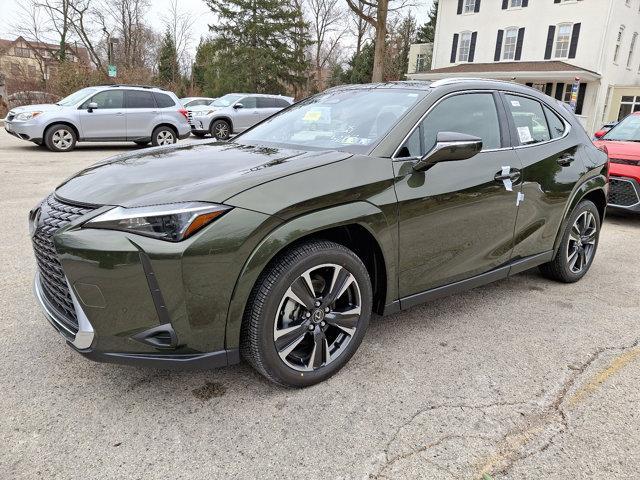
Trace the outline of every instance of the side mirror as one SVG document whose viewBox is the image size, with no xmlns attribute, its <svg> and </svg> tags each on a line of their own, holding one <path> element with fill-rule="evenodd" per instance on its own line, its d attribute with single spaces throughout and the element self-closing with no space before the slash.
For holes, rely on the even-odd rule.
<svg viewBox="0 0 640 480">
<path fill-rule="evenodd" d="M 240 109 L 244 108 L 244 105 L 241 103 L 238 103 L 234 104 L 233 108 L 236 109 Z"/>
<path fill-rule="evenodd" d="M 438 132 L 436 139 L 436 145 L 413 166 L 413 169 L 417 171 L 423 171 L 439 162 L 465 160 L 471 158 L 477 154 L 482 150 L 483 144 L 482 139 L 470 135 L 453 132 Z"/>
<path fill-rule="evenodd" d="M 602 138 L 607 132 L 606 130 L 600 130 L 594 133 L 594 137 L 598 139 Z"/>
<path fill-rule="evenodd" d="M 90 102 L 88 105 L 88 109 L 87 109 L 89 113 L 93 112 L 93 110 L 98 109 L 98 104 L 95 102 Z"/>
</svg>

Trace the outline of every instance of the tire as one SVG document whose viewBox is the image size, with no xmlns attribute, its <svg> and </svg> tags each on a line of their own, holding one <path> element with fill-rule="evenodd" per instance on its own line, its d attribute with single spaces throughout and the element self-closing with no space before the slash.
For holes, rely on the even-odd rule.
<svg viewBox="0 0 640 480">
<path fill-rule="evenodd" d="M 134 141 L 135 144 L 142 147 L 146 146 L 151 142 L 147 141 Z"/>
<path fill-rule="evenodd" d="M 273 382 L 290 387 L 306 387 L 323 381 L 335 374 L 347 363 L 359 346 L 367 329 L 372 309 L 372 295 L 371 282 L 365 265 L 351 250 L 334 242 L 318 240 L 304 243 L 289 249 L 274 259 L 261 275 L 253 289 L 246 307 L 241 330 L 241 354 L 256 370 Z M 298 300 L 306 301 L 308 308 L 291 296 L 295 290 Z M 315 293 L 311 294 L 307 279 L 312 282 Z"/>
<path fill-rule="evenodd" d="M 194 131 L 190 132 L 196 137 L 199 138 L 203 138 L 207 135 L 206 134 L 205 132 L 201 132 Z"/>
<path fill-rule="evenodd" d="M 577 282 L 587 274 L 594 260 L 598 245 L 601 226 L 600 214 L 594 203 L 588 200 L 584 200 L 578 204 L 570 216 L 565 228 L 556 257 L 551 262 L 541 265 L 539 268 L 543 276 L 550 279 L 565 283 Z"/>
<path fill-rule="evenodd" d="M 47 128 L 44 137 L 44 143 L 48 149 L 54 152 L 68 152 L 74 150 L 77 140 L 76 132 L 70 126 L 63 124 L 55 124 Z"/>
<path fill-rule="evenodd" d="M 170 127 L 166 126 L 159 126 L 154 129 L 151 137 L 151 141 L 153 146 L 158 146 L 171 145 L 177 143 L 177 135 L 175 131 Z"/>
<path fill-rule="evenodd" d="M 218 140 L 228 140 L 231 134 L 232 130 L 230 123 L 228 121 L 220 119 L 215 121 L 211 124 L 210 130 L 211 136 Z"/>
</svg>

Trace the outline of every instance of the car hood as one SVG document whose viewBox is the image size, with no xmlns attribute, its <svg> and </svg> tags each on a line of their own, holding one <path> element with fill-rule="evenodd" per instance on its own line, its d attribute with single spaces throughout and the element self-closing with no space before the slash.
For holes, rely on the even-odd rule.
<svg viewBox="0 0 640 480">
<path fill-rule="evenodd" d="M 59 110 L 65 107 L 55 104 L 36 104 L 34 105 L 21 106 L 11 109 L 11 113 L 12 112 L 16 114 L 24 112 L 41 111 L 46 111 Z"/>
<path fill-rule="evenodd" d="M 222 202 L 243 191 L 278 178 L 319 166 L 349 158 L 352 154 L 335 151 L 307 151 L 232 143 L 210 142 L 183 146 L 161 147 L 116 156 L 81 171 L 67 180 L 56 189 L 56 196 L 72 202 L 99 205 L 116 205 L 127 207 L 191 201 Z"/>
<path fill-rule="evenodd" d="M 632 160 L 640 160 L 640 142 L 614 141 L 607 141 L 602 140 L 594 142 L 597 147 L 606 147 L 610 158 L 616 158 Z"/>
</svg>

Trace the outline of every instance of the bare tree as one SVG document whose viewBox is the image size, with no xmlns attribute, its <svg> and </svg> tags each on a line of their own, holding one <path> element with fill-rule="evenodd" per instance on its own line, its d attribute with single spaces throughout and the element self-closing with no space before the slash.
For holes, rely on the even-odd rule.
<svg viewBox="0 0 640 480">
<path fill-rule="evenodd" d="M 90 58 L 95 67 L 106 75 L 106 70 L 103 58 L 99 51 L 99 42 L 95 40 L 96 36 L 92 28 L 92 16 L 95 16 L 95 0 L 73 0 L 69 5 L 73 12 L 72 17 L 72 23 L 73 29 L 80 41 L 87 50 Z"/>
<path fill-rule="evenodd" d="M 168 30 L 173 38 L 180 66 L 183 71 L 187 71 L 190 67 L 192 59 L 189 53 L 189 49 L 193 40 L 193 28 L 196 19 L 187 10 L 182 10 L 179 6 L 178 0 L 172 0 L 167 14 L 162 19 L 165 29 Z"/>
<path fill-rule="evenodd" d="M 309 12 L 313 45 L 312 59 L 314 64 L 316 89 L 320 91 L 324 89 L 324 83 L 323 72 L 329 61 L 334 58 L 341 40 L 347 29 L 343 21 L 344 13 L 339 6 L 339 0 L 306 0 L 308 12 Z"/>
<path fill-rule="evenodd" d="M 351 32 L 356 40 L 356 45 L 355 54 L 359 55 L 365 42 L 368 38 L 371 30 L 371 25 L 360 16 L 358 15 L 350 15 Z M 365 4 L 363 0 L 357 0 L 355 3 L 359 10 L 363 11 L 366 15 L 370 15 L 371 8 L 369 5 Z"/>
</svg>

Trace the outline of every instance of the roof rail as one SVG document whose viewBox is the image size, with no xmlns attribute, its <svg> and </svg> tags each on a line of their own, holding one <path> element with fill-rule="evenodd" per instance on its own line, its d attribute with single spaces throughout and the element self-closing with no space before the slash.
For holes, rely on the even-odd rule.
<svg viewBox="0 0 640 480">
<path fill-rule="evenodd" d="M 156 86 L 151 85 L 131 84 L 100 84 L 99 87 L 131 87 L 149 89 L 155 89 L 164 90 L 163 88 Z"/>
<path fill-rule="evenodd" d="M 457 83 L 465 81 L 493 82 L 506 83 L 512 84 L 517 82 L 501 79 L 484 78 L 474 77 L 448 77 L 443 79 L 435 80 L 431 85 L 432 87 L 436 87 L 448 84 Z"/>
</svg>

